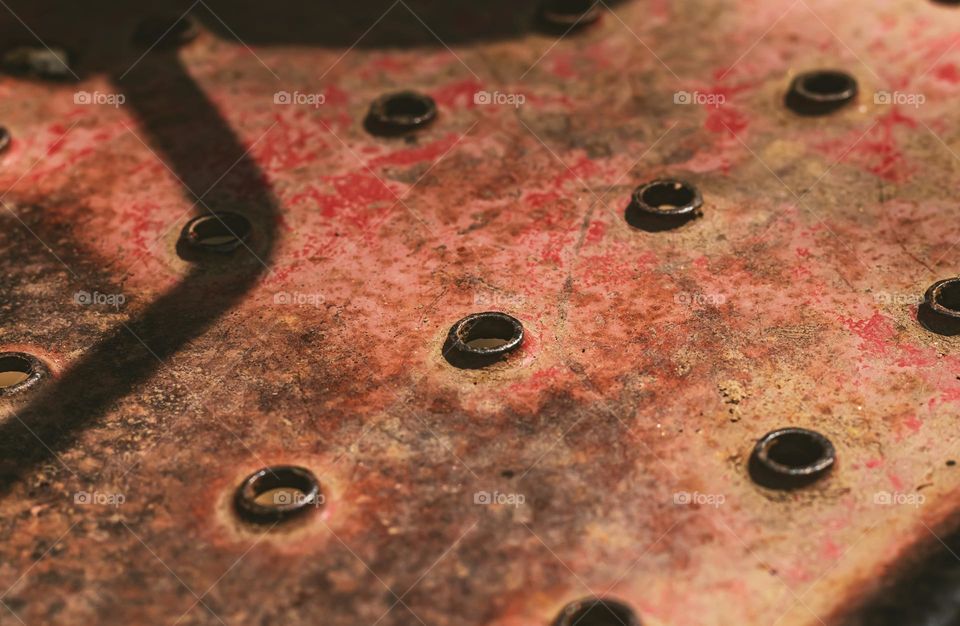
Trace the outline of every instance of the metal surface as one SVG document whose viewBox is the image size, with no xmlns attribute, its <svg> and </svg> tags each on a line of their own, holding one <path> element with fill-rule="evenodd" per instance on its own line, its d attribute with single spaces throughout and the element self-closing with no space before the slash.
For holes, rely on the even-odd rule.
<svg viewBox="0 0 960 626">
<path fill-rule="evenodd" d="M 136 35 L 144 20 L 186 12 L 190 4 L 56 6 L 45 2 L 8 2 L 0 28 L 6 46 L 59 46 L 71 54 L 71 83 L 11 75 L 0 78 L 0 121 L 13 140 L 0 159 L 3 350 L 42 358 L 51 375 L 35 387 L 3 399 L 0 432 L 0 624 L 262 624 L 524 626 L 552 624 L 567 604 L 598 595 L 627 603 L 646 626 L 758 624 L 881 624 L 887 588 L 939 560 L 957 522 L 958 337 L 928 331 L 916 317 L 926 287 L 955 274 L 960 227 L 952 217 L 960 140 L 955 102 L 960 88 L 960 13 L 955 7 L 912 0 L 877 3 L 640 0 L 603 5 L 597 22 L 561 38 L 539 32 L 536 3 L 305 3 L 281 0 L 272 4 L 200 1 L 191 8 L 199 33 L 182 46 L 145 49 Z M 753 484 L 746 465 L 757 438 L 784 425 L 811 428 L 832 440 L 838 458 L 829 476 L 804 489 L 783 493 Z M 313 471 L 323 487 L 324 505 L 275 527 L 245 523 L 232 506 L 237 487 L 252 471 L 291 464 Z M 523 322 L 524 344 L 505 361 L 474 370 L 453 367 L 440 350 L 457 319 L 485 310 L 500 310 Z M 661 177 L 686 179 L 703 193 L 703 216 L 668 230 L 636 228 L 624 216 L 636 186 Z M 783 98 L 799 71 L 840 67 L 858 79 L 858 100 L 824 117 L 797 116 Z M 439 111 L 433 124 L 401 139 L 371 137 L 362 124 L 372 101 L 403 89 L 432 96 Z M 184 224 L 209 210 L 241 213 L 253 224 L 249 239 L 230 254 L 184 258 L 177 247 Z"/>
</svg>

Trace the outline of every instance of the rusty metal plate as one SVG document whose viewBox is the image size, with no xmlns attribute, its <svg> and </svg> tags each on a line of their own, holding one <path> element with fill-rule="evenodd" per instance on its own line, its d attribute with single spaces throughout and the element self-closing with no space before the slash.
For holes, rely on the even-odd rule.
<svg viewBox="0 0 960 626">
<path fill-rule="evenodd" d="M 0 11 L 4 48 L 0 119 L 12 139 L 0 158 L 3 350 L 38 358 L 35 380 L 20 384 L 11 361 L 0 403 L 0 624 L 551 625 L 569 603 L 594 597 L 617 599 L 646 626 L 950 623 L 956 612 L 955 545 L 960 339 L 917 320 L 927 286 L 956 275 L 960 227 L 953 218 L 960 147 L 955 103 L 960 89 L 960 10 L 947 3 L 716 0 L 599 2 L 594 22 L 550 30 L 534 2 L 179 3 L 68 5 L 10 0 Z M 782 426 L 812 429 L 832 442 L 837 459 L 827 475 L 799 489 L 774 489 L 751 480 L 750 454 L 759 437 Z M 261 468 L 293 465 L 313 472 L 322 495 L 294 517 L 254 522 L 240 515 L 235 494 L 244 479 Z M 523 323 L 523 344 L 505 358 L 478 368 L 454 363 L 443 353 L 452 324 L 482 310 L 504 312 Z M 657 178 L 683 179 L 703 194 L 699 216 L 658 229 L 629 218 L 633 189 Z M 823 115 L 799 115 L 784 97 L 801 72 L 840 69 L 856 79 L 857 96 Z M 402 137 L 374 136 L 367 115 L 376 98 L 409 89 L 433 98 L 437 118 Z M 208 211 L 246 216 L 250 234 L 227 253 L 185 247 L 184 226 Z M 591 614 L 582 626 L 630 621 Z"/>
</svg>

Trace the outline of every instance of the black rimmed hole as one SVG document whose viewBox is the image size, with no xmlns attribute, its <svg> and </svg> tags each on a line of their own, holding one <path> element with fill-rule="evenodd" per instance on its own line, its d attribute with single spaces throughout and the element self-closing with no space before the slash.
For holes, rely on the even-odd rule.
<svg viewBox="0 0 960 626">
<path fill-rule="evenodd" d="M 956 465 L 956 461 L 954 460 L 949 460 L 945 462 L 948 467 L 952 467 Z"/>
<path fill-rule="evenodd" d="M 951 278 L 944 280 L 938 281 L 929 287 L 925 293 L 923 303 L 918 307 L 917 316 L 918 322 L 929 331 L 946 336 L 960 335 L 960 278 Z"/>
<path fill-rule="evenodd" d="M 591 598 L 574 602 L 566 606 L 555 621 L 553 626 L 641 626 L 640 622 L 633 609 L 621 601 L 610 599 Z"/>
<path fill-rule="evenodd" d="M 560 28 L 565 32 L 573 28 L 579 28 L 593 23 L 600 17 L 600 3 L 595 0 L 547 0 L 541 4 L 539 15 L 541 26 L 554 33 Z"/>
<path fill-rule="evenodd" d="M 181 236 L 181 241 L 197 251 L 207 251 L 223 253 L 232 251 L 243 245 L 250 237 L 252 230 L 252 226 L 248 218 L 237 213 L 227 212 L 217 212 L 196 217 L 185 226 Z"/>
<path fill-rule="evenodd" d="M 251 521 L 259 522 L 283 520 L 318 507 L 324 502 L 318 480 L 308 469 L 297 466 L 273 466 L 261 469 L 248 476 L 237 489 L 235 500 L 236 507 L 241 516 Z"/>
<path fill-rule="evenodd" d="M 633 227 L 650 232 L 657 232 L 677 228 L 700 216 L 703 202 L 701 192 L 693 184 L 677 179 L 658 179 L 637 187 L 632 194 L 632 200 L 625 213 L 625 219 Z"/>
<path fill-rule="evenodd" d="M 28 379 L 33 373 L 33 366 L 29 360 L 20 356 L 12 355 L 0 356 L 0 388 L 6 389 L 22 383 Z"/>
<path fill-rule="evenodd" d="M 468 316 L 460 320 L 451 327 L 446 341 L 443 347 L 443 353 L 448 362 L 458 367 L 467 368 L 483 367 L 498 361 L 522 345 L 524 334 L 522 323 L 512 316 L 498 312 L 484 312 Z"/>
<path fill-rule="evenodd" d="M 26 353 L 12 352 L 0 353 L 0 395 L 10 395 L 31 387 L 48 371 L 40 360 Z"/>
<path fill-rule="evenodd" d="M 931 305 L 935 305 L 939 308 L 941 312 L 960 316 L 960 279 L 950 279 L 945 281 L 941 281 L 933 291 L 928 299 Z"/>
<path fill-rule="evenodd" d="M 134 42 L 142 47 L 154 49 L 170 49 L 186 44 L 195 38 L 198 33 L 197 23 L 189 16 L 167 15 L 169 16 L 152 16 L 139 23 L 134 34 Z"/>
<path fill-rule="evenodd" d="M 403 134 L 427 126 L 436 118 L 437 110 L 435 101 L 430 97 L 420 93 L 411 91 L 405 91 L 383 95 L 373 102 L 365 122 L 366 129 L 374 135 L 389 136 Z"/>
<path fill-rule="evenodd" d="M 750 475 L 757 483 L 771 488 L 788 489 L 807 485 L 820 478 L 830 471 L 835 461 L 835 450 L 829 440 L 821 434 L 811 430 L 800 428 L 785 428 L 768 433 L 757 442 L 750 460 Z"/>
<path fill-rule="evenodd" d="M 11 134 L 8 129 L 4 127 L 0 127 L 0 153 L 1 153 L 7 150 L 11 144 L 12 138 Z"/>
<path fill-rule="evenodd" d="M 647 187 L 642 193 L 642 199 L 644 203 L 661 211 L 670 211 L 691 205 L 696 198 L 696 193 L 690 186 L 678 181 L 667 182 L 663 181 Z"/>
<path fill-rule="evenodd" d="M 797 113 L 804 115 L 819 115 L 831 112 L 838 109 L 851 101 L 856 97 L 858 90 L 856 79 L 848 73 L 837 70 L 816 70 L 798 75 L 791 84 L 786 96 L 785 102 L 787 106 Z"/>
<path fill-rule="evenodd" d="M 792 432 L 784 434 L 772 441 L 767 452 L 768 458 L 778 464 L 794 469 L 806 468 L 816 463 L 823 457 L 824 449 L 820 441 L 804 433 Z"/>
</svg>

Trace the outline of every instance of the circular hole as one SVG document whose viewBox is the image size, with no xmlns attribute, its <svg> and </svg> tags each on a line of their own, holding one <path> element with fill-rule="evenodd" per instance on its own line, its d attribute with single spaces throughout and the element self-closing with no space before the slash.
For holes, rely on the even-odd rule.
<svg viewBox="0 0 960 626">
<path fill-rule="evenodd" d="M 811 115 L 818 115 L 834 111 L 856 98 L 858 88 L 856 80 L 848 73 L 836 70 L 817 70 L 798 75 L 792 83 L 787 95 L 787 105 L 797 113 Z"/>
<path fill-rule="evenodd" d="M 8 129 L 4 127 L 0 127 L 0 154 L 8 149 L 11 143 L 12 139 L 11 134 Z"/>
<path fill-rule="evenodd" d="M 634 611 L 625 603 L 611 599 L 590 598 L 571 603 L 565 607 L 555 622 L 555 626 L 640 626 L 640 622 Z"/>
<path fill-rule="evenodd" d="M 850 88 L 851 80 L 848 75 L 835 72 L 819 72 L 805 77 L 803 81 L 803 86 L 807 92 L 823 97 L 836 97 L 841 96 L 847 92 Z"/>
<path fill-rule="evenodd" d="M 196 23 L 190 16 L 154 16 L 144 20 L 138 25 L 134 35 L 134 40 L 140 47 L 167 49 L 179 46 L 189 42 L 197 36 L 198 30 Z"/>
<path fill-rule="evenodd" d="M 498 312 L 482 312 L 465 317 L 452 326 L 443 349 L 444 356 L 452 364 L 462 367 L 482 367 L 498 360 L 521 346 L 524 338 L 524 331 L 521 322 L 512 316 Z"/>
<path fill-rule="evenodd" d="M 960 278 L 951 278 L 944 280 L 938 281 L 928 288 L 924 300 L 927 305 L 936 312 L 942 315 L 960 318 Z"/>
<path fill-rule="evenodd" d="M 540 18 L 547 27 L 567 29 L 584 26 L 593 23 L 599 18 L 600 12 L 599 3 L 595 0 L 548 0 L 541 5 Z"/>
<path fill-rule="evenodd" d="M 945 462 L 948 467 L 952 467 L 956 465 L 956 461 L 954 460 L 949 460 Z"/>
<path fill-rule="evenodd" d="M 751 460 L 751 472 L 758 483 L 775 488 L 790 488 L 804 485 L 820 478 L 831 469 L 835 461 L 835 449 L 827 438 L 817 432 L 800 428 L 787 428 L 774 431 L 766 435 L 757 442 Z"/>
<path fill-rule="evenodd" d="M 274 466 L 261 469 L 248 476 L 241 484 L 236 493 L 236 506 L 241 515 L 252 521 L 279 521 L 320 506 L 323 502 L 319 481 L 308 469 L 296 466 Z"/>
<path fill-rule="evenodd" d="M 386 94 L 377 99 L 372 105 L 366 121 L 368 131 L 377 135 L 392 135 L 405 133 L 428 125 L 436 118 L 437 110 L 435 101 L 428 96 L 410 91 Z"/>
<path fill-rule="evenodd" d="M 197 217 L 192 220 L 185 226 L 182 238 L 192 246 L 197 249 L 219 252 L 227 252 L 232 251 L 244 244 L 251 234 L 252 226 L 248 219 L 240 214 L 228 212 L 218 212 Z"/>
<path fill-rule="evenodd" d="M 653 232 L 676 228 L 699 216 L 703 201 L 701 193 L 694 185 L 679 179 L 658 179 L 640 186 L 632 193 L 632 201 L 628 207 L 625 216 L 629 224 L 637 228 Z"/>
<path fill-rule="evenodd" d="M 817 440 L 801 433 L 787 433 L 772 441 L 767 451 L 768 458 L 775 463 L 794 469 L 801 469 L 809 467 L 819 461 L 822 457 L 825 448 Z"/>
<path fill-rule="evenodd" d="M 642 202 L 660 212 L 673 212 L 679 209 L 686 209 L 694 204 L 696 197 L 696 191 L 683 183 L 676 181 L 663 181 L 646 186 L 641 193 Z"/>
<path fill-rule="evenodd" d="M 31 387 L 47 372 L 46 368 L 36 357 L 23 353 L 0 353 L 0 395 L 10 395 Z"/>
</svg>

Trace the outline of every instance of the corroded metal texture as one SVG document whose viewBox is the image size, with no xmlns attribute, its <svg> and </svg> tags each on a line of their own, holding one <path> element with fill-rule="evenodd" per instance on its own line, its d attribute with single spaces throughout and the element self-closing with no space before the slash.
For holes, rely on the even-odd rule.
<svg viewBox="0 0 960 626">
<path fill-rule="evenodd" d="M 953 198 L 960 148 L 955 101 L 960 90 L 960 8 L 917 1 L 880 3 L 632 0 L 602 5 L 599 20 L 562 38 L 536 31 L 538 6 L 522 2 L 228 3 L 202 0 L 194 4 L 58 6 L 17 1 L 0 8 L 5 45 L 62 46 L 73 58 L 66 82 L 9 75 L 0 78 L 0 121 L 13 140 L 0 159 L 3 349 L 35 355 L 51 370 L 41 383 L 0 400 L 0 624 L 263 624 L 525 626 L 550 624 L 567 603 L 595 595 L 617 597 L 650 626 L 866 624 L 858 615 L 955 527 L 960 481 L 956 460 L 960 338 L 930 332 L 917 322 L 917 306 L 928 285 L 957 274 L 958 227 Z M 752 483 L 747 459 L 759 436 L 792 425 L 828 436 L 837 453 L 830 475 L 798 491 L 776 491 Z M 274 464 L 306 467 L 321 481 L 323 504 L 275 525 L 245 523 L 233 509 L 235 489 L 251 473 Z M 452 325 L 470 313 L 504 311 L 523 323 L 524 343 L 504 361 L 480 369 L 455 367 L 440 352 Z M 700 189 L 702 215 L 669 229 L 643 229 L 625 219 L 633 189 L 657 178 L 681 178 Z M 858 99 L 827 116 L 799 116 L 784 106 L 784 95 L 798 72 L 839 68 L 857 78 Z M 372 101 L 404 89 L 430 95 L 439 107 L 435 121 L 406 138 L 373 137 L 363 126 Z M 244 246 L 225 256 L 190 255 L 178 241 L 185 223 L 205 210 L 245 214 L 253 228 Z M 142 46 L 143 20 L 190 10 L 199 32 L 181 45 Z"/>
</svg>

